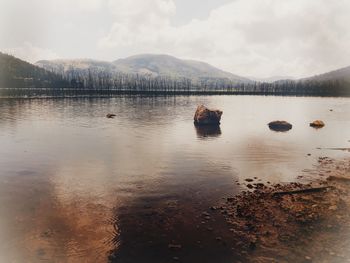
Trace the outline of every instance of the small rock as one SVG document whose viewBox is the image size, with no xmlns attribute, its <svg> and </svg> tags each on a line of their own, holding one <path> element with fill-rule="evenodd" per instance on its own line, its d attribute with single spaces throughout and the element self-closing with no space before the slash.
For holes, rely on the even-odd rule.
<svg viewBox="0 0 350 263">
<path fill-rule="evenodd" d="M 251 249 L 255 249 L 256 247 L 256 241 L 251 241 L 249 244 L 249 248 Z"/>
<path fill-rule="evenodd" d="M 329 210 L 334 211 L 338 209 L 339 208 L 335 205 L 333 205 L 329 207 Z"/>
<path fill-rule="evenodd" d="M 311 257 L 307 256 L 305 256 L 305 258 L 307 261 L 311 261 L 313 259 Z"/>
<path fill-rule="evenodd" d="M 180 249 L 183 247 L 179 244 L 169 244 L 168 247 L 170 249 Z"/>
<path fill-rule="evenodd" d="M 324 122 L 320 120 L 316 120 L 310 123 L 311 128 L 312 127 L 317 128 L 321 128 L 325 126 Z"/>
<path fill-rule="evenodd" d="M 112 114 L 110 113 L 106 115 L 106 118 L 113 118 L 117 115 L 116 114 Z"/>
<path fill-rule="evenodd" d="M 292 129 L 292 124 L 289 123 L 285 121 L 273 121 L 268 124 L 268 125 L 271 130 L 278 131 L 287 131 L 291 129 Z"/>
<path fill-rule="evenodd" d="M 246 179 L 244 180 L 248 182 L 253 182 L 253 179 L 248 178 Z"/>
</svg>

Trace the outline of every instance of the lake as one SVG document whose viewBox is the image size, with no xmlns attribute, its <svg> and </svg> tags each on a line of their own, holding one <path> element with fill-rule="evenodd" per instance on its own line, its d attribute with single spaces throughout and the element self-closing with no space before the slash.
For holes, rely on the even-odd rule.
<svg viewBox="0 0 350 263">
<path fill-rule="evenodd" d="M 318 158 L 325 156 L 336 158 L 348 157 L 350 152 L 327 149 L 350 147 L 350 98 L 338 98 L 250 96 L 121 96 L 110 98 L 80 98 L 0 99 L 0 262 L 172 262 L 182 258 L 184 262 L 226 262 L 235 258 L 230 249 L 215 241 L 215 229 L 226 227 L 219 219 L 214 224 L 214 231 L 204 231 L 201 226 L 200 213 L 224 197 L 246 190 L 243 179 L 256 177 L 262 182 L 275 183 L 297 181 L 306 182 L 313 179 L 313 174 L 309 172 L 317 163 Z M 198 104 L 221 109 L 223 114 L 220 128 L 196 128 L 193 124 L 193 115 Z M 274 132 L 268 128 L 267 123 L 276 119 L 286 120 L 293 124 L 292 130 L 285 132 Z M 308 123 L 316 119 L 322 119 L 327 125 L 321 129 L 310 128 Z M 170 250 L 172 244 L 182 244 L 181 252 Z M 106 119 L 107 112 L 116 114 L 115 119 Z"/>
</svg>

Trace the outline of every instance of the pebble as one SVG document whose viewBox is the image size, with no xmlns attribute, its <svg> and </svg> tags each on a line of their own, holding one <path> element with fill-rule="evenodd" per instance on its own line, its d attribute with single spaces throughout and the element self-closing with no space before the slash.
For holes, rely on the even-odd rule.
<svg viewBox="0 0 350 263">
<path fill-rule="evenodd" d="M 335 211 L 335 209 L 336 211 L 338 207 L 335 205 L 333 205 L 329 207 L 329 210 Z"/>
<path fill-rule="evenodd" d="M 170 249 L 180 249 L 183 247 L 179 244 L 169 244 L 168 247 Z"/>
</svg>

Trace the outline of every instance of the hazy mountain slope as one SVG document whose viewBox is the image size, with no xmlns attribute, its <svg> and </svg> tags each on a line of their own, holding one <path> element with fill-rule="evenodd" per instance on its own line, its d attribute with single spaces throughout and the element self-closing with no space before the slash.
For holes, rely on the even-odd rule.
<svg viewBox="0 0 350 263">
<path fill-rule="evenodd" d="M 325 81 L 338 80 L 345 81 L 350 83 L 350 66 L 348 67 L 347 67 L 336 70 L 322 74 L 307 78 L 302 79 L 302 80 L 306 80 Z"/>
<path fill-rule="evenodd" d="M 190 60 L 183 60 L 167 55 L 157 55 L 146 54 L 142 55 L 138 55 L 114 61 L 113 63 L 118 71 L 127 73 L 150 74 L 154 76 L 165 76 L 195 79 L 206 79 L 210 78 L 223 79 L 227 79 L 239 81 L 248 81 L 248 79 L 223 71 L 208 64 L 203 62 Z"/>
<path fill-rule="evenodd" d="M 90 59 L 57 59 L 55 60 L 41 60 L 35 63 L 35 65 L 36 65 L 47 70 L 52 71 L 59 73 L 62 73 L 69 70 L 83 70 L 88 69 L 100 71 L 106 70 L 110 71 L 114 71 L 115 70 L 115 66 L 110 62 L 101 61 Z"/>
<path fill-rule="evenodd" d="M 221 70 L 203 62 L 188 60 L 183 60 L 167 55 L 155 55 L 148 54 L 144 55 L 138 55 L 110 62 L 100 61 L 89 59 L 84 59 L 66 60 L 62 59 L 56 60 L 41 60 L 34 64 L 48 70 L 60 73 L 70 70 L 83 70 L 90 69 L 93 71 L 101 71 L 106 70 L 112 72 L 120 72 L 130 74 L 144 74 L 154 76 L 167 76 L 177 78 L 186 78 L 194 80 L 205 79 L 225 79 L 240 82 L 250 81 L 246 78 L 242 77 Z"/>
<path fill-rule="evenodd" d="M 62 79 L 62 77 L 55 74 L 37 66 L 35 66 L 25 61 L 19 59 L 13 56 L 5 54 L 0 52 L 0 88 L 10 88 L 33 87 L 55 87 L 59 85 L 68 85 Z"/>
</svg>

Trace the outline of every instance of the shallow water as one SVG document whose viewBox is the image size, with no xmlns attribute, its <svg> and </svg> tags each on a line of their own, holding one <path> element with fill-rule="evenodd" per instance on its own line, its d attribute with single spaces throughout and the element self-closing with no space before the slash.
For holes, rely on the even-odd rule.
<svg viewBox="0 0 350 263">
<path fill-rule="evenodd" d="M 226 262 L 234 257 L 229 249 L 215 241 L 215 229 L 225 226 L 217 220 L 209 231 L 202 231 L 200 213 L 226 196 L 245 190 L 244 178 L 258 177 L 263 182 L 291 182 L 316 164 L 319 156 L 339 157 L 350 156 L 348 151 L 327 150 L 322 148 L 350 148 L 350 98 L 336 98 L 237 96 L 187 96 L 153 97 L 124 96 L 113 98 L 27 99 L 0 99 L 0 262 L 106 262 L 110 260 L 118 262 L 170 262 L 178 257 L 185 262 Z M 198 103 L 223 110 L 222 125 L 217 129 L 196 128 L 193 124 L 193 114 Z M 293 124 L 292 130 L 282 133 L 269 130 L 267 123 L 275 119 L 287 120 Z M 313 129 L 307 124 L 316 119 L 322 119 L 327 125 L 321 129 Z M 181 252 L 168 250 L 168 244 L 182 244 Z M 106 113 L 116 113 L 114 120 L 105 118 Z M 312 175 L 307 175 L 302 180 L 312 179 Z M 239 187 L 235 181 L 242 183 Z"/>
</svg>

